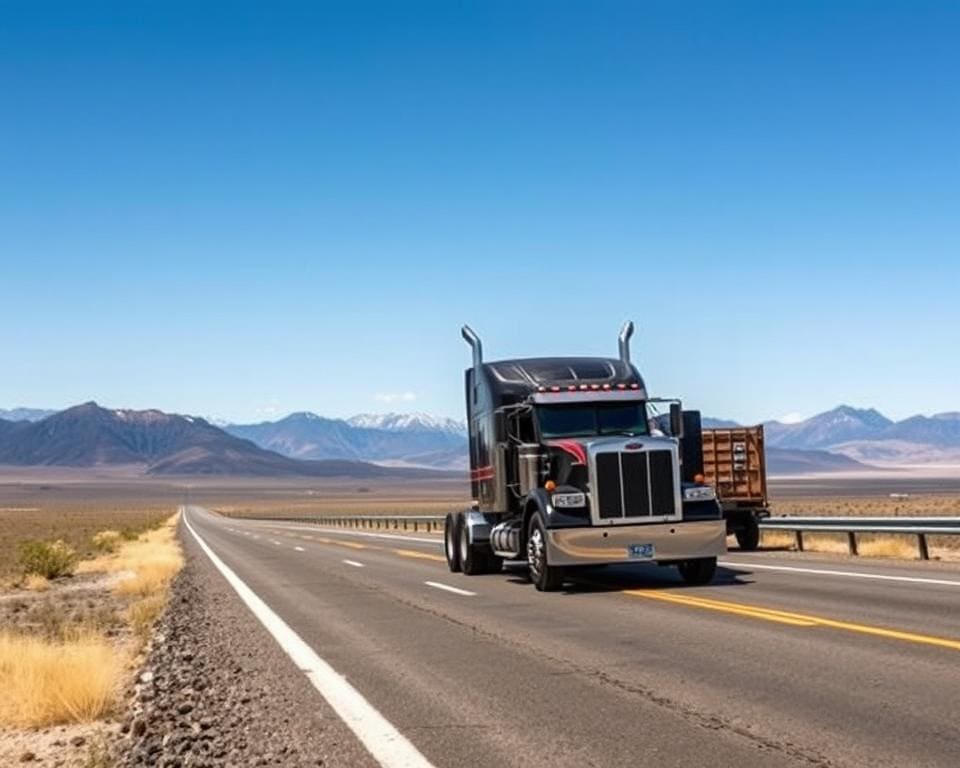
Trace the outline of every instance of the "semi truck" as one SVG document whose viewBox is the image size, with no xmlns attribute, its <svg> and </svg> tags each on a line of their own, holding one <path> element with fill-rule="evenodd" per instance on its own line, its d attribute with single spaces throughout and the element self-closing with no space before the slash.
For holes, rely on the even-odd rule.
<svg viewBox="0 0 960 768">
<path fill-rule="evenodd" d="M 699 413 L 683 411 L 679 399 L 649 398 L 645 382 L 630 358 L 630 340 L 635 327 L 628 321 L 619 333 L 619 357 L 553 357 L 484 361 L 481 338 L 467 325 L 461 333 L 472 349 L 472 365 L 464 372 L 470 458 L 471 508 L 446 515 L 444 537 L 446 561 L 450 570 L 470 575 L 500 572 L 504 560 L 527 561 L 529 578 L 539 591 L 557 591 L 576 568 L 642 562 L 676 566 L 688 584 L 707 584 L 714 578 L 718 556 L 727 551 L 725 522 L 713 488 L 694 477 L 703 470 L 695 461 L 702 448 L 698 425 L 685 433 L 685 423 L 699 425 Z"/>
<path fill-rule="evenodd" d="M 702 460 L 704 481 L 715 489 L 727 526 L 727 532 L 734 535 L 741 550 L 752 551 L 758 548 L 760 536 L 759 522 L 770 515 L 768 503 L 763 425 L 742 427 L 703 429 L 702 434 L 703 455 Z"/>
</svg>

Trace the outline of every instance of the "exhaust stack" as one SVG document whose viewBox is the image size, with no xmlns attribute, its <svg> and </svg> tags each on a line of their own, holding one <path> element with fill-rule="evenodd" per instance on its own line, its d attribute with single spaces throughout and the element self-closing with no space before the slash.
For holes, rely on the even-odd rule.
<svg viewBox="0 0 960 768">
<path fill-rule="evenodd" d="M 464 325 L 461 330 L 462 335 L 465 340 L 471 346 L 473 353 L 473 364 L 474 368 L 479 368 L 482 364 L 482 344 L 480 339 L 474 331 L 468 325 Z"/>
<path fill-rule="evenodd" d="M 630 366 L 630 340 L 634 331 L 634 325 L 632 321 L 627 321 L 623 326 L 619 335 L 619 356 L 622 362 L 626 365 Z"/>
</svg>

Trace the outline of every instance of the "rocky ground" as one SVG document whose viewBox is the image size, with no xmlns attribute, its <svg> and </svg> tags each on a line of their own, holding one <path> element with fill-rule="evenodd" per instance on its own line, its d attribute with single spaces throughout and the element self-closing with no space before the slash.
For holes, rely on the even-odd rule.
<svg viewBox="0 0 960 768">
<path fill-rule="evenodd" d="M 115 749 L 117 766 L 300 766 L 375 765 L 351 733 L 252 615 L 192 540 L 185 534 L 187 564 L 175 581 L 170 605 L 160 621 L 145 663 L 133 687 L 129 712 L 123 720 Z"/>
</svg>

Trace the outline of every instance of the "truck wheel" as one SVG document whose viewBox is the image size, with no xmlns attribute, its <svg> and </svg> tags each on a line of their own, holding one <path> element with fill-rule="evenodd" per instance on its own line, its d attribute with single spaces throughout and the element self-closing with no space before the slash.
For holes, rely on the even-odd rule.
<svg viewBox="0 0 960 768">
<path fill-rule="evenodd" d="M 704 585 L 710 583 L 713 579 L 716 571 L 717 563 L 717 557 L 703 558 L 682 561 L 677 564 L 680 575 L 686 584 L 693 585 Z"/>
<path fill-rule="evenodd" d="M 446 559 L 449 570 L 455 573 L 461 571 L 461 563 L 459 547 L 460 531 L 462 527 L 463 516 L 460 513 L 452 512 L 446 515 L 444 530 L 444 542 Z"/>
<path fill-rule="evenodd" d="M 735 534 L 740 550 L 745 551 L 754 551 L 759 547 L 760 533 L 759 526 L 757 520 L 751 516 L 744 527 L 737 530 Z"/>
<path fill-rule="evenodd" d="M 461 518 L 457 553 L 460 569 L 465 575 L 476 575 L 500 572 L 502 565 L 502 559 L 495 556 L 489 544 L 470 544 L 468 527 Z"/>
<path fill-rule="evenodd" d="M 564 572 L 562 568 L 549 565 L 547 561 L 546 530 L 539 513 L 536 513 L 531 519 L 529 526 L 527 540 L 527 556 L 529 571 L 529 577 L 537 589 L 545 592 L 556 591 L 560 589 L 564 580 Z"/>
</svg>

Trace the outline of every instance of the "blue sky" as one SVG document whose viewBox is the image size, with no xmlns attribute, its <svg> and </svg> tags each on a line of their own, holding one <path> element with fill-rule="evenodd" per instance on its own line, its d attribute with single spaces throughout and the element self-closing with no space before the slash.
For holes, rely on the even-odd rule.
<svg viewBox="0 0 960 768">
<path fill-rule="evenodd" d="M 677 395 L 708 413 L 748 421 L 821 411 L 841 402 L 875 406 L 892 416 L 960 409 L 960 5 L 948 2 L 575 2 L 229 4 L 8 2 L 0 6 L 0 344 L 0 405 L 65 406 L 85 400 L 251 420 L 307 408 L 330 416 L 392 409 L 461 415 L 462 370 L 470 358 L 458 330 L 466 320 L 481 333 L 489 356 L 613 353 L 622 320 L 636 320 L 635 358 L 656 395 Z"/>
</svg>

